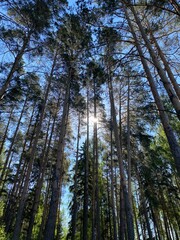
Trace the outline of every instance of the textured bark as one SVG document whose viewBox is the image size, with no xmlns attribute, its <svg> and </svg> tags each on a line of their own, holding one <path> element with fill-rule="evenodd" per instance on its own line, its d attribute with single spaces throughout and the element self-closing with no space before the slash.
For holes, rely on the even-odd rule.
<svg viewBox="0 0 180 240">
<path fill-rule="evenodd" d="M 163 84 L 166 90 L 170 100 L 172 103 L 177 114 L 177 116 L 180 120 L 180 102 L 168 78 L 167 77 L 165 72 L 160 63 L 152 46 L 147 36 L 139 18 L 133 6 L 132 8 L 131 6 L 131 10 L 134 16 L 136 22 L 143 38 L 146 44 L 146 46 L 149 52 L 155 66 Z"/>
<path fill-rule="evenodd" d="M 170 125 L 168 117 L 165 111 L 165 109 L 158 92 L 153 78 L 151 74 L 150 70 L 146 61 L 143 55 L 143 52 L 139 43 L 132 24 L 127 12 L 126 8 L 124 8 L 125 14 L 132 34 L 135 41 L 135 45 L 138 51 L 139 55 L 141 59 L 142 64 L 147 77 L 147 79 L 149 82 L 150 87 L 157 106 L 162 124 L 171 150 L 173 156 L 175 161 L 175 165 L 178 172 L 180 175 L 180 147 L 178 144 L 177 140 L 173 131 Z"/>
<path fill-rule="evenodd" d="M 67 124 L 68 120 L 69 108 L 70 86 L 70 80 L 69 78 L 68 80 L 65 93 L 65 97 L 64 101 L 63 108 L 62 118 L 60 126 L 60 134 L 58 142 L 58 147 L 57 160 L 55 166 L 52 182 L 52 186 L 51 191 L 52 192 L 51 197 L 49 212 L 45 228 L 44 239 L 45 240 L 53 240 L 54 238 L 56 224 L 58 207 L 61 190 L 63 174 L 63 163 L 64 143 L 65 137 Z M 70 78 L 70 74 L 69 77 Z"/>
</svg>

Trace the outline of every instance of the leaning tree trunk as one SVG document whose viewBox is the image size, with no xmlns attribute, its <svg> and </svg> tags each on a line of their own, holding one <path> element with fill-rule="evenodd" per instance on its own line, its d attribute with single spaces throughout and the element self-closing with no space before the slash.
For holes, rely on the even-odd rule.
<svg viewBox="0 0 180 240">
<path fill-rule="evenodd" d="M 60 134 L 58 142 L 58 147 L 57 160 L 55 166 L 52 182 L 52 187 L 51 191 L 52 191 L 50 204 L 48 217 L 46 223 L 44 236 L 44 240 L 53 240 L 54 238 L 56 224 L 58 208 L 59 201 L 62 183 L 63 169 L 63 154 L 65 138 L 67 124 L 68 120 L 69 108 L 70 86 L 70 79 L 71 75 L 69 77 L 66 88 L 64 101 L 63 108 L 62 118 L 60 128 Z"/>
<path fill-rule="evenodd" d="M 17 240 L 19 239 L 21 230 L 23 213 L 25 205 L 27 198 L 28 189 L 31 173 L 32 170 L 35 157 L 37 145 L 41 129 L 42 124 L 44 117 L 46 105 L 50 90 L 51 83 L 53 75 L 56 59 L 56 55 L 54 58 L 53 64 L 50 75 L 48 85 L 46 91 L 44 100 L 42 104 L 42 106 L 40 118 L 38 125 L 37 124 L 36 134 L 31 151 L 30 158 L 28 165 L 27 174 L 26 172 L 25 180 L 20 201 L 19 206 L 17 213 L 17 217 L 16 219 L 14 231 L 13 235 L 12 240 Z"/>
<path fill-rule="evenodd" d="M 149 52 L 155 66 L 163 84 L 166 90 L 170 100 L 172 103 L 177 114 L 177 116 L 180 120 L 180 102 L 168 78 L 167 77 L 165 72 L 160 63 L 152 46 L 147 36 L 139 18 L 134 8 L 135 7 L 132 7 L 130 8 L 134 16 L 136 22 L 143 38 L 146 44 L 146 46 Z"/>
<path fill-rule="evenodd" d="M 170 125 L 168 116 L 167 115 L 165 111 L 166 111 L 160 97 L 158 92 L 152 75 L 148 66 L 147 62 L 144 57 L 143 52 L 139 43 L 132 24 L 127 12 L 126 8 L 124 7 L 125 14 L 128 22 L 128 24 L 131 30 L 131 32 L 135 41 L 135 45 L 138 51 L 143 67 L 147 77 L 147 79 L 149 82 L 150 87 L 157 106 L 162 124 L 171 150 L 173 156 L 175 161 L 175 165 L 178 172 L 180 175 L 180 147 L 178 144 L 177 140 L 173 131 Z"/>
</svg>

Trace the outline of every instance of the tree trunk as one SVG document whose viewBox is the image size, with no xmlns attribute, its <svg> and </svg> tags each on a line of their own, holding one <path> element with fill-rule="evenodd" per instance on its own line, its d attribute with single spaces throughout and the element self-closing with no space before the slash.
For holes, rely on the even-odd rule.
<svg viewBox="0 0 180 240">
<path fill-rule="evenodd" d="M 97 129 L 97 100 L 96 83 L 96 79 L 94 79 L 94 120 L 95 118 L 94 125 L 94 150 L 95 168 L 95 192 L 96 206 L 95 210 L 96 228 L 96 239 L 101 240 L 101 236 L 100 219 L 99 200 L 99 173 L 98 168 L 99 170 L 98 152 L 98 146 Z"/>
<path fill-rule="evenodd" d="M 74 202 L 73 205 L 74 207 L 72 215 L 72 229 L 71 240 L 75 240 L 76 226 L 77 213 L 78 209 L 77 196 L 77 176 L 78 166 L 79 150 L 80 131 L 80 127 L 81 119 L 80 114 L 79 112 L 78 122 L 77 137 L 76 154 L 75 172 L 74 187 L 74 200 L 73 198 Z"/>
<path fill-rule="evenodd" d="M 171 84 L 168 79 L 165 72 L 161 66 L 160 61 L 159 63 L 158 59 L 150 42 L 146 35 L 145 31 L 138 16 L 137 15 L 136 11 L 135 11 L 134 7 L 131 7 L 131 10 L 133 14 L 139 29 L 144 40 L 146 44 L 146 46 L 154 63 L 154 65 L 156 68 L 163 84 L 168 94 L 169 98 L 171 101 L 177 114 L 177 116 L 180 120 L 180 102 L 176 94 L 173 89 Z"/>
<path fill-rule="evenodd" d="M 117 240 L 117 229 L 116 214 L 115 207 L 114 192 L 114 181 L 115 183 L 114 179 L 113 166 L 113 151 L 112 136 L 112 128 L 111 130 L 111 155 L 110 162 L 111 160 L 110 167 L 110 172 L 111 176 L 110 174 L 111 178 L 110 176 L 111 182 L 111 206 L 112 210 L 113 224 L 113 239 L 116 240 Z"/>
<path fill-rule="evenodd" d="M 87 132 L 86 149 L 85 167 L 85 177 L 84 192 L 84 196 L 83 213 L 83 240 L 87 240 L 88 238 L 88 205 L 89 191 L 88 187 L 89 175 L 89 84 L 88 82 L 87 89 Z"/>
<path fill-rule="evenodd" d="M 60 134 L 58 142 L 58 146 L 57 159 L 55 166 L 52 182 L 52 187 L 51 191 L 52 191 L 50 204 L 48 217 L 47 220 L 45 228 L 44 240 L 53 240 L 54 238 L 56 223 L 57 218 L 57 214 L 59 199 L 61 190 L 63 173 L 63 157 L 64 143 L 66 131 L 66 129 L 68 121 L 69 107 L 70 87 L 70 80 L 71 76 L 69 74 L 69 77 L 66 88 L 64 101 L 63 108 L 62 118 L 60 128 Z"/>
<path fill-rule="evenodd" d="M 15 226 L 13 235 L 12 240 L 18 240 L 20 236 L 22 221 L 23 213 L 24 209 L 28 194 L 28 190 L 29 182 L 34 161 L 36 152 L 36 149 L 43 120 L 44 119 L 45 109 L 49 93 L 52 79 L 55 65 L 56 57 L 57 56 L 55 56 L 49 79 L 48 85 L 46 91 L 44 100 L 42 106 L 40 118 L 36 131 L 36 134 L 31 151 L 30 158 L 30 160 L 28 164 L 28 167 L 22 192 L 22 195 L 20 200 L 19 207 L 17 212 L 17 216 Z"/>
<path fill-rule="evenodd" d="M 135 41 L 135 44 L 142 62 L 143 67 L 147 77 L 147 79 L 149 82 L 150 87 L 156 103 L 159 113 L 162 124 L 171 150 L 173 156 L 175 161 L 175 165 L 178 172 L 179 174 L 180 172 L 180 148 L 177 141 L 174 133 L 170 125 L 169 120 L 162 102 L 158 92 L 152 76 L 147 63 L 143 55 L 143 52 L 140 45 L 139 46 L 138 40 L 136 35 L 132 24 L 127 12 L 126 8 L 124 8 L 125 13 L 130 29 Z"/>
<path fill-rule="evenodd" d="M 131 205 L 130 203 L 126 185 L 125 180 L 125 172 L 123 164 L 122 153 L 119 136 L 119 131 L 116 118 L 116 112 L 115 108 L 113 90 L 112 83 L 111 79 L 108 79 L 109 95 L 111 108 L 111 112 L 113 128 L 115 138 L 115 142 L 117 150 L 117 154 L 119 165 L 120 171 L 121 183 L 123 194 L 124 199 L 125 203 L 126 217 L 128 233 L 128 240 L 134 240 L 134 234 L 133 217 Z"/>
</svg>

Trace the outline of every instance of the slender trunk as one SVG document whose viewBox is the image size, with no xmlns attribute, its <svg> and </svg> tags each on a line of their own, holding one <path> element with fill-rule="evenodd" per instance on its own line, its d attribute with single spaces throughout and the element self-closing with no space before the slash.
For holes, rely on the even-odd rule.
<svg viewBox="0 0 180 240">
<path fill-rule="evenodd" d="M 117 229 L 116 214 L 115 208 L 114 193 L 114 181 L 113 166 L 113 156 L 112 158 L 113 152 L 112 136 L 112 129 L 111 131 L 111 157 L 110 161 L 111 161 L 110 165 L 111 183 L 111 204 L 113 219 L 113 239 L 116 240 L 117 240 Z"/>
<path fill-rule="evenodd" d="M 130 80 L 128 75 L 128 88 L 127 105 L 127 151 L 128 167 L 128 192 L 131 206 L 132 208 L 132 199 L 131 182 L 131 154 L 130 137 Z"/>
<path fill-rule="evenodd" d="M 0 184 L 0 185 L 2 184 L 1 190 L 3 190 L 4 185 L 5 183 L 5 179 L 3 179 L 6 171 L 7 169 L 8 164 L 10 156 L 12 152 L 13 147 L 16 139 L 17 133 L 18 133 L 20 124 L 24 113 L 27 101 L 27 96 L 24 102 L 23 108 L 22 108 L 21 112 L 16 128 L 14 133 L 13 138 L 10 145 L 6 158 L 3 168 L 1 175 Z"/>
<path fill-rule="evenodd" d="M 145 42 L 151 57 L 157 70 L 165 89 L 166 89 L 167 92 L 170 100 L 171 100 L 172 104 L 173 105 L 179 119 L 180 119 L 180 102 L 176 94 L 173 89 L 171 84 L 168 79 L 165 72 L 161 66 L 161 65 L 151 44 L 147 36 L 146 35 L 145 31 L 138 16 L 137 15 L 136 11 L 135 11 L 134 7 L 131 7 L 131 10 L 133 14 L 139 29 L 143 38 Z"/>
<path fill-rule="evenodd" d="M 121 239 L 122 240 L 126 239 L 125 238 L 125 229 L 126 229 L 125 225 L 126 221 L 125 212 L 125 208 L 124 197 L 123 190 L 121 184 L 121 178 L 120 181 L 120 193 L 119 191 L 120 197 L 120 212 L 119 216 L 120 214 L 119 221 L 120 219 L 119 224 L 119 235 Z M 121 117 L 122 111 L 122 88 L 121 83 L 120 81 L 119 98 L 119 135 L 121 150 L 121 154 L 122 152 L 122 115 Z"/>
<path fill-rule="evenodd" d="M 84 192 L 84 196 L 83 213 L 83 240 L 87 240 L 88 238 L 88 205 L 89 191 L 88 187 L 89 173 L 89 85 L 88 83 L 87 90 L 87 132 L 86 149 L 85 167 L 85 177 Z"/>
<path fill-rule="evenodd" d="M 18 240 L 20 236 L 22 221 L 23 213 L 24 209 L 28 194 L 28 190 L 29 182 L 32 170 L 36 152 L 36 149 L 43 120 L 44 119 L 45 109 L 49 93 L 52 79 L 53 74 L 56 60 L 56 56 L 55 56 L 49 79 L 48 85 L 46 91 L 44 100 L 42 106 L 40 118 L 36 131 L 36 135 L 34 140 L 30 155 L 31 156 L 28 165 L 27 174 L 26 172 L 25 180 L 21 197 L 18 210 L 17 212 L 17 216 L 15 226 L 13 235 L 12 240 Z"/>
<path fill-rule="evenodd" d="M 166 71 L 172 84 L 177 95 L 180 100 L 180 88 L 171 70 L 171 68 L 170 68 L 165 56 L 158 43 L 155 37 L 154 36 L 152 31 L 150 29 L 150 35 L 153 42 L 154 43 L 160 57 L 164 65 Z M 149 23 L 148 24 L 149 26 Z"/>
<path fill-rule="evenodd" d="M 119 205 L 120 199 L 119 201 L 118 195 L 120 195 L 120 191 L 118 189 L 117 173 L 117 168 L 115 165 L 115 186 L 116 184 L 115 191 L 116 205 L 117 220 L 117 226 L 118 228 L 117 235 L 120 236 L 119 233 L 120 235 L 120 209 Z"/>
<path fill-rule="evenodd" d="M 138 225 L 139 227 L 137 215 L 136 212 L 137 212 L 136 207 L 136 203 L 134 198 L 132 198 L 132 203 L 133 207 L 134 217 L 136 228 L 137 240 L 140 240 L 140 238 L 139 228 Z"/>
<path fill-rule="evenodd" d="M 133 240 L 134 238 L 134 234 L 133 217 L 131 205 L 130 203 L 126 185 L 125 180 L 125 172 L 123 164 L 122 153 L 119 136 L 119 131 L 116 118 L 116 113 L 114 99 L 112 83 L 111 79 L 108 80 L 109 94 L 111 108 L 111 112 L 112 118 L 113 128 L 115 139 L 116 146 L 117 150 L 117 154 L 119 165 L 120 171 L 121 183 L 123 194 L 124 199 L 125 203 L 126 217 L 128 233 L 128 240 Z"/>
<path fill-rule="evenodd" d="M 65 97 L 63 106 L 63 110 L 60 128 L 60 133 L 58 143 L 57 161 L 56 162 L 52 181 L 51 198 L 48 217 L 45 228 L 44 240 L 53 240 L 54 238 L 56 223 L 58 207 L 59 199 L 61 191 L 63 172 L 63 155 L 65 139 L 66 130 L 68 121 L 69 107 L 70 87 L 70 82 L 71 76 L 69 73 L 69 78 L 67 84 L 65 93 Z"/>
<path fill-rule="evenodd" d="M 80 127 L 81 119 L 80 114 L 79 112 L 78 122 L 77 137 L 76 154 L 75 172 L 74 187 L 74 196 L 73 200 L 74 200 L 73 206 L 72 223 L 72 231 L 71 240 L 75 240 L 76 228 L 77 213 L 78 209 L 77 194 L 77 178 L 78 164 L 79 152 L 79 148 L 80 132 Z"/>
<path fill-rule="evenodd" d="M 18 68 L 18 66 L 21 60 L 27 46 L 30 40 L 31 34 L 31 33 L 30 31 L 27 37 L 25 37 L 25 38 L 21 49 L 15 58 L 15 59 L 10 71 L 4 84 L 0 90 L 0 101 L 1 101 L 10 83 L 15 72 Z"/>
<path fill-rule="evenodd" d="M 108 172 L 107 173 L 106 179 L 107 185 L 106 183 L 107 187 L 107 198 L 108 212 L 108 218 L 109 228 L 110 236 L 108 235 L 110 238 L 108 239 L 112 240 L 112 231 L 111 216 L 111 204 L 112 206 L 110 196 L 109 186 L 109 183 Z M 106 161 L 106 165 L 108 169 L 108 165 L 109 165 L 107 160 Z"/>
<path fill-rule="evenodd" d="M 179 174 L 180 172 L 180 148 L 177 141 L 174 133 L 170 125 L 169 120 L 162 102 L 158 92 L 149 68 L 147 63 L 144 57 L 143 56 L 143 52 L 139 43 L 132 24 L 127 12 L 126 8 L 124 8 L 125 13 L 130 29 L 135 41 L 135 44 L 142 62 L 142 64 L 143 66 L 149 82 L 150 87 L 156 103 L 159 113 L 162 124 L 171 150 L 173 156 L 175 161 L 175 165 L 178 172 Z"/>
<path fill-rule="evenodd" d="M 95 168 L 95 190 L 96 206 L 95 210 L 96 210 L 95 214 L 96 224 L 96 239 L 101 240 L 100 221 L 101 223 L 100 218 L 99 201 L 99 173 L 98 168 L 99 170 L 98 152 L 98 146 L 97 129 L 97 98 L 96 85 L 96 81 L 94 78 L 94 120 L 95 118 L 94 125 L 94 150 Z"/>
<path fill-rule="evenodd" d="M 11 110 L 7 125 L 3 136 L 2 141 L 0 148 L 0 155 L 1 155 L 4 145 L 7 135 L 9 129 L 9 125 L 11 120 L 14 108 L 13 106 L 11 109 Z"/>
</svg>

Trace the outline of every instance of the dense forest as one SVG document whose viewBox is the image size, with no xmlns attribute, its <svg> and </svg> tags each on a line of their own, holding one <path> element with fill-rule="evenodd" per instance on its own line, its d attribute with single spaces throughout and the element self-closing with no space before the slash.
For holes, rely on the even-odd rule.
<svg viewBox="0 0 180 240">
<path fill-rule="evenodd" d="M 0 0 L 0 240 L 144 240 L 180 240 L 180 121 L 180 35 L 180 5 L 178 0 L 77 0 L 76 2 L 63 0 Z"/>
</svg>

